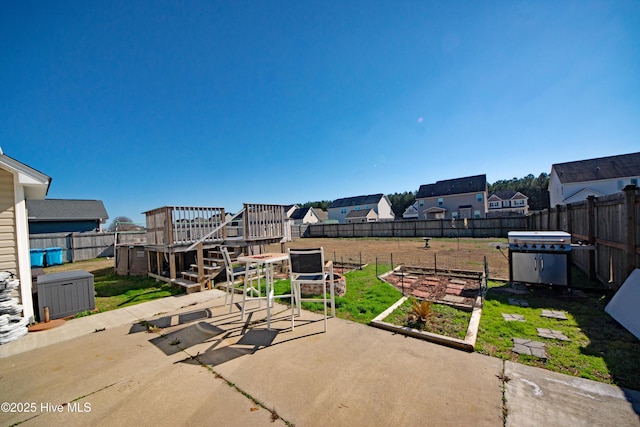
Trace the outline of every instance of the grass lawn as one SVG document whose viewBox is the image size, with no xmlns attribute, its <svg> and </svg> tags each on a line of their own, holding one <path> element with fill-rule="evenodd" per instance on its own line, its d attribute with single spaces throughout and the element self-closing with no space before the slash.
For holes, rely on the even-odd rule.
<svg viewBox="0 0 640 427">
<path fill-rule="evenodd" d="M 592 291 L 576 296 L 543 288 L 529 288 L 527 295 L 515 295 L 499 291 L 505 284 L 490 282 L 490 287 L 483 309 L 476 347 L 477 352 L 524 364 L 535 366 L 575 376 L 618 385 L 640 391 L 640 341 L 607 314 L 604 309 L 610 298 L 610 294 L 605 291 Z M 513 337 L 545 342 L 548 357 L 546 361 L 535 357 L 520 355 L 511 351 Z M 544 328 L 560 331 L 572 341 L 563 341 L 539 337 L 536 328 Z M 544 309 L 566 312 L 568 320 L 560 320 L 542 317 L 540 312 Z M 522 315 L 526 322 L 504 321 L 501 313 Z M 527 301 L 530 307 L 522 307 L 508 304 L 509 297 Z"/>
<path fill-rule="evenodd" d="M 115 309 L 182 293 L 184 293 L 183 289 L 177 286 L 173 286 L 164 282 L 158 282 L 154 279 L 146 277 L 119 276 L 114 273 L 112 268 L 105 268 L 94 272 L 94 283 L 96 295 L 96 308 L 100 311 L 106 311 Z"/>
<path fill-rule="evenodd" d="M 51 273 L 74 270 L 86 270 L 94 275 L 95 300 L 97 312 L 103 312 L 173 295 L 184 293 L 182 288 L 170 285 L 164 282 L 158 282 L 154 279 L 146 277 L 120 276 L 115 274 L 113 268 L 113 260 L 101 258 L 93 260 L 83 261 L 46 268 L 45 273 Z M 83 311 L 75 316 L 80 317 L 91 314 Z"/>
<path fill-rule="evenodd" d="M 376 265 L 369 265 L 360 270 L 351 271 L 344 274 L 347 282 L 347 291 L 344 296 L 335 298 L 336 312 L 337 317 L 367 324 L 394 303 L 402 296 L 401 292 L 376 277 Z M 290 280 L 277 280 L 274 285 L 276 293 L 288 293 L 290 288 Z M 322 303 L 303 302 L 302 307 L 308 310 L 322 312 Z M 389 265 L 378 265 L 378 275 L 391 269 Z"/>
</svg>

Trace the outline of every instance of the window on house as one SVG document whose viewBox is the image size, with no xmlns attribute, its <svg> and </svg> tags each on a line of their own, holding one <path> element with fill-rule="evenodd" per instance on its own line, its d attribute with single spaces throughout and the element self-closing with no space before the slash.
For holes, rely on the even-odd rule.
<svg viewBox="0 0 640 427">
<path fill-rule="evenodd" d="M 482 202 L 483 200 L 483 195 L 480 193 L 479 192 L 476 196 L 477 202 Z"/>
<path fill-rule="evenodd" d="M 346 208 L 342 208 L 341 211 L 342 214 L 346 214 L 347 212 Z"/>
<path fill-rule="evenodd" d="M 632 178 L 630 181 L 631 184 L 637 186 L 638 186 L 638 179 L 636 178 Z"/>
<path fill-rule="evenodd" d="M 443 198 L 438 198 L 438 205 L 441 205 L 439 206 L 443 205 Z"/>
<path fill-rule="evenodd" d="M 419 205 L 420 207 L 424 206 L 424 201 L 422 200 L 419 201 Z"/>
<path fill-rule="evenodd" d="M 480 210 L 474 210 L 474 218 L 480 218 Z"/>
<path fill-rule="evenodd" d="M 353 209 L 356 210 L 360 210 L 360 207 L 357 206 Z"/>
<path fill-rule="evenodd" d="M 624 181 L 622 180 L 618 180 L 617 182 L 617 186 L 618 190 L 621 190 L 622 189 L 624 185 Z"/>
<path fill-rule="evenodd" d="M 456 218 L 458 217 L 458 213 L 456 212 L 452 212 L 452 218 Z"/>
</svg>

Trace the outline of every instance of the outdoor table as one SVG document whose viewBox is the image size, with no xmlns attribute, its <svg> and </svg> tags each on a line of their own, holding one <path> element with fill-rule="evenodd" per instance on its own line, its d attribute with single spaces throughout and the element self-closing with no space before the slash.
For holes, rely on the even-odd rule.
<svg viewBox="0 0 640 427">
<path fill-rule="evenodd" d="M 255 265 L 258 270 L 258 288 L 248 287 L 249 275 L 245 274 L 245 279 L 243 296 L 242 319 L 244 319 L 246 294 L 249 289 L 253 289 L 258 291 L 258 297 L 254 297 L 249 299 L 267 299 L 267 329 L 270 329 L 270 309 L 274 296 L 274 264 L 280 262 L 288 260 L 288 254 L 284 253 L 265 253 L 238 257 L 237 261 L 241 263 L 246 263 L 246 271 L 249 271 L 249 266 Z M 260 270 L 264 270 L 266 289 L 265 297 L 260 297 Z"/>
</svg>

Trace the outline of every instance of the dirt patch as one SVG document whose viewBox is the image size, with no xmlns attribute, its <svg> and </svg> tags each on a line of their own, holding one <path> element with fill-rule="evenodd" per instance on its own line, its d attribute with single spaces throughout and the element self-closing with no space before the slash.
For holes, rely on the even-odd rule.
<svg viewBox="0 0 640 427">
<path fill-rule="evenodd" d="M 397 271 L 384 276 L 384 280 L 391 284 L 408 296 L 410 295 L 418 299 L 436 302 L 463 305 L 473 307 L 480 288 L 480 283 L 479 279 L 473 279 L 458 277 L 450 277 L 439 275 L 404 273 Z"/>
<path fill-rule="evenodd" d="M 445 238 L 433 238 L 429 243 L 430 248 L 425 248 L 425 241 L 420 238 L 302 238 L 286 243 L 287 248 L 304 248 L 323 247 L 326 259 L 339 263 L 372 264 L 376 263 L 396 266 L 400 265 L 455 270 L 482 271 L 485 256 L 489 266 L 490 278 L 496 278 L 505 279 L 509 277 L 508 260 L 508 253 L 506 249 L 498 250 L 497 246 L 506 247 L 506 239 L 490 238 L 467 239 Z M 280 251 L 280 244 L 268 246 L 267 251 Z"/>
</svg>

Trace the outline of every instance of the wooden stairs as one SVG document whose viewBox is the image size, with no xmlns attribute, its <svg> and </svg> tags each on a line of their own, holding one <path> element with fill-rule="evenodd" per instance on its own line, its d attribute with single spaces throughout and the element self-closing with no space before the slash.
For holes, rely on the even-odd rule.
<svg viewBox="0 0 640 427">
<path fill-rule="evenodd" d="M 205 256 L 202 260 L 203 264 L 203 277 L 199 281 L 198 262 L 190 264 L 189 269 L 180 272 L 180 277 L 174 279 L 171 283 L 185 288 L 187 294 L 198 292 L 208 289 L 212 289 L 214 281 L 219 275 L 226 275 L 224 259 L 219 247 L 205 250 Z M 231 250 L 229 253 L 232 262 L 236 260 L 238 256 L 242 255 L 241 247 L 227 247 Z"/>
</svg>

